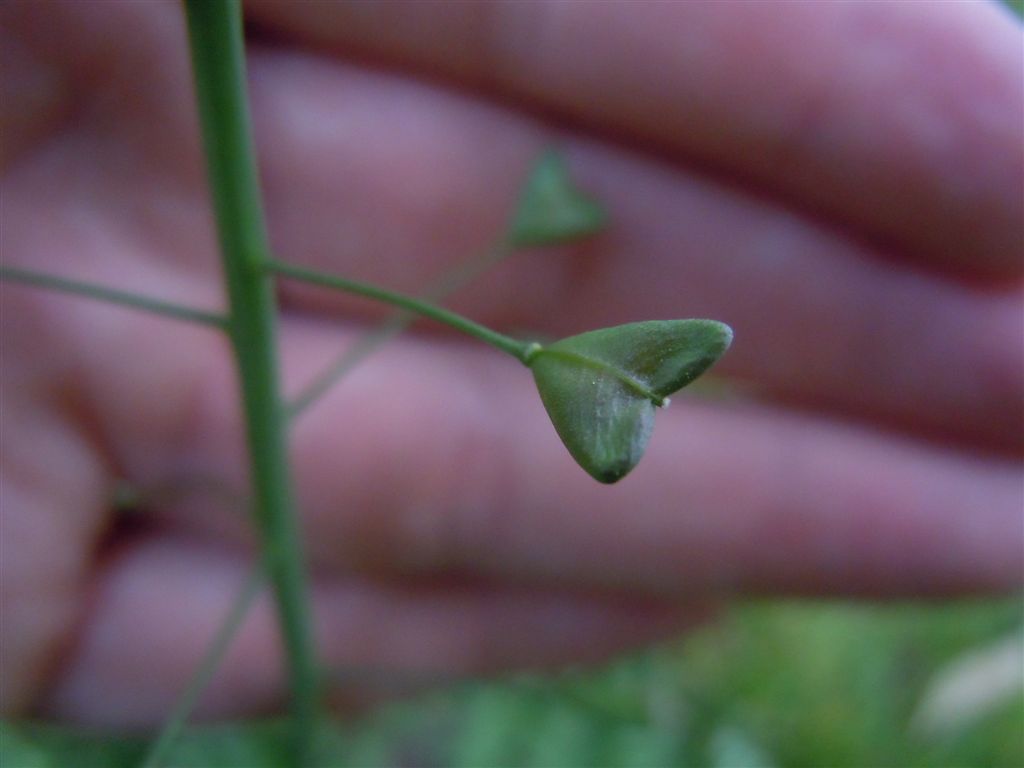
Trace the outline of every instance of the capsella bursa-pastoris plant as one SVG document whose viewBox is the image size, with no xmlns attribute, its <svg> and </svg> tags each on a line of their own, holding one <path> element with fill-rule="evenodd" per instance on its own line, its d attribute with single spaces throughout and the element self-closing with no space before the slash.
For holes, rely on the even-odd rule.
<svg viewBox="0 0 1024 768">
<path fill-rule="evenodd" d="M 639 462 L 652 432 L 655 407 L 667 407 L 670 396 L 700 376 L 725 353 L 733 336 L 730 328 L 721 322 L 703 319 L 645 321 L 587 332 L 545 345 L 513 339 L 428 302 L 355 281 L 306 269 L 289 263 L 270 260 L 266 266 L 284 277 L 372 298 L 449 325 L 519 359 L 532 370 L 540 397 L 563 443 L 580 466 L 601 483 L 613 483 L 623 478 Z M 527 180 L 503 242 L 509 248 L 541 246 L 570 242 L 599 232 L 607 220 L 602 208 L 573 184 L 561 156 L 552 149 L 542 153 Z"/>
<path fill-rule="evenodd" d="M 531 370 L 543 404 L 568 452 L 584 470 L 601 483 L 616 483 L 636 466 L 649 442 L 656 408 L 667 406 L 669 397 L 705 372 L 728 348 L 733 334 L 726 324 L 708 319 L 652 320 L 586 332 L 546 344 L 514 339 L 422 299 L 308 269 L 272 257 L 266 236 L 249 123 L 240 4 L 235 0 L 185 0 L 189 39 L 210 188 L 229 302 L 225 313 L 204 311 L 59 276 L 36 273 L 24 265 L 0 265 L 1 279 L 56 290 L 213 327 L 228 336 L 238 369 L 250 461 L 252 518 L 261 535 L 263 568 L 274 590 L 290 682 L 295 765 L 308 762 L 318 704 L 318 671 L 311 637 L 304 557 L 296 521 L 286 447 L 288 419 L 323 391 L 322 380 L 301 403 L 283 404 L 278 383 L 276 344 L 277 310 L 272 289 L 274 276 L 367 296 L 395 306 L 403 312 L 388 328 L 400 329 L 412 314 L 435 319 L 517 358 Z M 596 234 L 606 223 L 602 207 L 575 188 L 558 153 L 549 150 L 540 157 L 528 177 L 519 202 L 493 253 L 502 258 L 519 249 L 565 243 Z M 447 286 L 453 289 L 473 268 Z"/>
</svg>

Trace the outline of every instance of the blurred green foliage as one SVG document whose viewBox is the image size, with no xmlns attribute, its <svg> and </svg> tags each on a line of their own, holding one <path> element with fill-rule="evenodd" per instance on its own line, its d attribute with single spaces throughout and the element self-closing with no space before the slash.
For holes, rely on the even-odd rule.
<svg viewBox="0 0 1024 768">
<path fill-rule="evenodd" d="M 711 768 L 834 767 L 871 768 L 1018 768 L 1024 764 L 1024 695 L 1005 702 L 972 723 L 925 737 L 907 727 L 928 686 L 940 669 L 963 654 L 1021 630 L 1024 607 L 1016 600 L 935 606 L 778 603 L 739 607 L 715 624 L 667 646 L 623 659 L 600 669 L 564 671 L 554 675 L 467 682 L 388 705 L 356 720 L 324 726 L 320 746 L 323 766 L 449 766 L 453 768 L 521 766 L 568 768 L 575 766 L 707 766 Z M 101 737 L 38 724 L 5 724 L 0 732 L 0 763 L 6 768 L 42 766 L 117 767 L 137 764 L 146 749 L 143 740 Z M 254 768 L 282 765 L 283 726 L 269 723 L 192 728 L 174 751 L 170 764 L 179 768 L 214 766 Z"/>
</svg>

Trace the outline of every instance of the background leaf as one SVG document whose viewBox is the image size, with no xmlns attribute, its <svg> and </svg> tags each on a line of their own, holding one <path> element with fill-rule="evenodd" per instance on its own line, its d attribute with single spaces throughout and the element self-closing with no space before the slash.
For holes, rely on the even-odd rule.
<svg viewBox="0 0 1024 768">
<path fill-rule="evenodd" d="M 1024 16 L 1024 0 L 1002 0 L 1003 3 L 1020 16 Z"/>
<path fill-rule="evenodd" d="M 491 766 L 541 765 L 562 768 L 616 768 L 721 765 L 739 753 L 776 768 L 954 768 L 1020 768 L 1024 763 L 1024 696 L 1009 702 L 969 726 L 932 738 L 909 729 L 910 719 L 938 672 L 970 649 L 995 641 L 1020 628 L 1024 609 L 1017 598 L 1001 601 L 895 605 L 768 603 L 735 608 L 719 622 L 662 647 L 598 668 L 459 684 L 380 708 L 362 717 L 324 724 L 319 742 L 322 768 L 462 767 L 485 756 Z M 0 725 L 0 764 L 5 768 L 66 767 L 135 768 L 144 751 L 144 740 L 34 724 Z M 251 722 L 189 729 L 167 766 L 237 766 L 244 757 L 252 768 L 281 765 L 287 730 L 280 723 Z"/>
<path fill-rule="evenodd" d="M 549 149 L 541 155 L 529 174 L 507 235 L 508 244 L 517 247 L 541 246 L 563 243 L 594 234 L 604 227 L 607 219 L 604 209 L 595 201 L 577 188 L 570 177 L 563 158 L 557 150 Z"/>
</svg>

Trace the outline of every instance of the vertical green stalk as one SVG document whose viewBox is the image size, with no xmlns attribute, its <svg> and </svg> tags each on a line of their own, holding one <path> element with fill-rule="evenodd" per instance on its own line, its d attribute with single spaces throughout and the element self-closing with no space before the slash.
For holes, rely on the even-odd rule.
<svg viewBox="0 0 1024 768">
<path fill-rule="evenodd" d="M 255 506 L 269 578 L 274 589 L 287 659 L 297 763 L 305 762 L 310 752 L 317 707 L 317 668 L 312 640 L 304 559 L 294 510 L 278 379 L 276 343 L 276 311 L 272 280 L 265 267 L 269 254 L 252 143 L 246 92 L 242 19 L 238 0 L 185 0 L 198 104 L 229 303 L 228 329 L 240 380 Z"/>
</svg>

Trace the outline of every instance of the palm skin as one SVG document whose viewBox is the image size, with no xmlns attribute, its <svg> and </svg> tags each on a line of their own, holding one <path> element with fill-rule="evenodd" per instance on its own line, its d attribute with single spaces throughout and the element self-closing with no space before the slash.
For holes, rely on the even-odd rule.
<svg viewBox="0 0 1024 768">
<path fill-rule="evenodd" d="M 327 664 L 453 674 L 590 659 L 681 630 L 731 594 L 938 596 L 1019 589 L 1022 579 L 1022 188 L 1020 26 L 1005 10 L 979 3 L 642 4 L 335 4 L 302 6 L 267 0 L 246 7 L 253 26 L 249 77 L 271 237 L 279 257 L 417 293 L 432 276 L 487 244 L 501 228 L 529 160 L 553 136 L 565 147 L 574 175 L 614 212 L 611 230 L 585 245 L 517 255 L 451 302 L 455 309 L 489 324 L 559 335 L 651 317 L 715 317 L 735 327 L 736 343 L 719 367 L 752 396 L 720 400 L 678 398 L 659 420 L 645 461 L 617 487 L 600 487 L 572 463 L 547 420 L 527 371 L 475 343 L 427 327 L 383 349 L 295 424 L 293 461 L 313 574 L 319 651 Z M 121 477 L 141 488 L 183 487 L 199 475 L 236 491 L 245 483 L 235 383 L 224 341 L 212 331 L 18 286 L 2 286 L 1 704 L 5 713 L 33 712 L 90 724 L 146 726 L 160 721 L 221 620 L 249 564 L 250 532 L 235 505 L 209 490 L 155 494 L 140 520 L 127 524 L 111 510 L 111 491 Z M 1 8 L 3 263 L 95 281 L 212 309 L 223 303 L 178 5 L 20 2 Z M 294 392 L 381 310 L 285 285 L 281 333 L 287 391 Z M 209 717 L 277 708 L 283 689 L 272 609 L 255 608 L 202 707 Z"/>
</svg>

